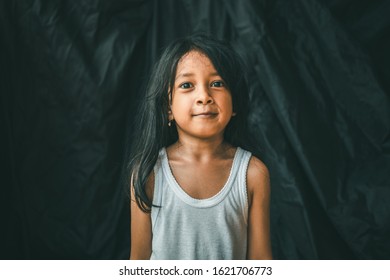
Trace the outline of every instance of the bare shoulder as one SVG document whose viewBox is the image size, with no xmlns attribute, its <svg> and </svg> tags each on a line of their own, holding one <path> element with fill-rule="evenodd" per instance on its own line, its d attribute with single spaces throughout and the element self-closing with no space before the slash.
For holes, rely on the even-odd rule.
<svg viewBox="0 0 390 280">
<path fill-rule="evenodd" d="M 250 182 L 257 182 L 262 181 L 265 179 L 269 179 L 269 171 L 266 165 L 261 160 L 254 156 L 252 156 L 249 162 L 247 173 L 247 183 L 250 184 Z"/>
<path fill-rule="evenodd" d="M 268 168 L 261 160 L 254 156 L 252 156 L 249 162 L 247 173 L 247 183 L 248 193 L 251 199 L 255 193 L 261 193 L 263 197 L 263 195 L 268 196 L 270 189 L 269 177 L 270 177 Z"/>
<path fill-rule="evenodd" d="M 154 190 L 155 178 L 153 170 L 148 176 L 146 181 L 145 188 L 146 195 L 148 196 L 149 200 L 153 201 L 153 196 Z M 134 200 L 134 190 L 133 179 L 133 175 L 131 178 L 131 188 L 132 200 Z"/>
<path fill-rule="evenodd" d="M 147 195 L 150 200 L 153 201 L 153 197 L 155 181 L 155 176 L 153 170 L 149 175 L 146 182 L 145 189 Z"/>
</svg>

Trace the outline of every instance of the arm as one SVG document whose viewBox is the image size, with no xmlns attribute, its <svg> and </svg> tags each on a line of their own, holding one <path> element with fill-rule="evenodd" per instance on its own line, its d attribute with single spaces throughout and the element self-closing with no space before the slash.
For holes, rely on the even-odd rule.
<svg viewBox="0 0 390 280">
<path fill-rule="evenodd" d="M 252 157 L 249 163 L 247 174 L 247 182 L 249 205 L 248 228 L 248 244 L 247 259 L 272 259 L 272 255 L 270 237 L 270 213 L 269 209 L 270 205 L 270 188 L 269 173 L 267 167 L 260 160 L 255 157 Z"/>
<path fill-rule="evenodd" d="M 131 186 L 131 247 L 130 258 L 131 260 L 140 259 L 150 259 L 151 254 L 152 250 L 152 236 L 151 217 L 150 213 L 146 213 L 141 210 L 136 203 L 135 199 L 133 186 Z M 146 191 L 148 196 L 152 199 L 154 187 L 154 176 L 153 171 L 147 180 L 146 187 Z"/>
</svg>

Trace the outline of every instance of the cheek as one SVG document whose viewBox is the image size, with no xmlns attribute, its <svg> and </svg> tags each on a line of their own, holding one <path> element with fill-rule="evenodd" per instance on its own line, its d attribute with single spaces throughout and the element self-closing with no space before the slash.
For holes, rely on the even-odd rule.
<svg viewBox="0 0 390 280">
<path fill-rule="evenodd" d="M 174 97 L 172 101 L 171 107 L 171 111 L 174 116 L 180 116 L 180 114 L 184 114 L 187 110 L 188 112 L 188 108 L 191 107 L 189 102 L 186 99 L 178 97 Z"/>
<path fill-rule="evenodd" d="M 229 112 L 233 112 L 233 105 L 231 96 L 230 95 L 224 99 L 223 104 L 224 102 L 225 111 Z"/>
</svg>

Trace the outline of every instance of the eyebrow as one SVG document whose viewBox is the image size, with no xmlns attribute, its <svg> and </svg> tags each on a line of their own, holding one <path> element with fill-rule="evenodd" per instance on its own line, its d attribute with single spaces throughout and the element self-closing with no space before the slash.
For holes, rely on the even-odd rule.
<svg viewBox="0 0 390 280">
<path fill-rule="evenodd" d="M 190 72 L 188 73 L 182 73 L 176 76 L 175 79 L 175 80 L 181 77 L 191 77 L 195 75 L 195 74 Z M 219 73 L 215 72 L 214 72 L 209 75 L 211 76 L 220 76 Z"/>
</svg>

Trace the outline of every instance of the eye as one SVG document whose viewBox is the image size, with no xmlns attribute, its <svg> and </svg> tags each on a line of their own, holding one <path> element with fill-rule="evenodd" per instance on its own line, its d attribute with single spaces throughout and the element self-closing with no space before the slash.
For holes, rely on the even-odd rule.
<svg viewBox="0 0 390 280">
<path fill-rule="evenodd" d="M 178 86 L 183 89 L 188 89 L 193 87 L 193 85 L 191 83 L 187 82 L 183 83 Z"/>
<path fill-rule="evenodd" d="M 211 86 L 214 87 L 224 87 L 225 85 L 226 84 L 222 81 L 215 81 L 211 83 Z"/>
</svg>

